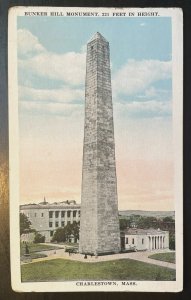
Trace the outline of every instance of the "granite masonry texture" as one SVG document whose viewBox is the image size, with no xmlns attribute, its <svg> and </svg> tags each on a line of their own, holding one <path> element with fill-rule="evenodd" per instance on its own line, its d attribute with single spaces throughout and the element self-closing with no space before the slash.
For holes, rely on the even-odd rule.
<svg viewBox="0 0 191 300">
<path fill-rule="evenodd" d="M 100 33 L 96 33 L 88 43 L 87 46 L 86 71 L 85 96 L 85 114 L 84 137 L 83 159 L 82 182 L 81 216 L 80 227 L 80 240 L 79 249 L 81 253 L 91 253 L 97 255 L 111 253 L 118 253 L 120 250 L 120 237 L 118 211 L 117 186 L 115 156 L 115 150 L 113 120 L 112 93 L 111 88 L 110 56 L 109 43 Z"/>
</svg>

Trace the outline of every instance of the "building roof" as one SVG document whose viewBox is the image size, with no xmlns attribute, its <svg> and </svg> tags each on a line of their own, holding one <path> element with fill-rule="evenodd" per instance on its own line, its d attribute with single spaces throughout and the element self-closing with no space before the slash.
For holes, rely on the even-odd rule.
<svg viewBox="0 0 191 300">
<path fill-rule="evenodd" d="M 68 200 L 64 201 L 51 203 L 46 202 L 48 201 L 41 202 L 37 204 L 36 203 L 32 203 L 21 205 L 20 206 L 20 210 L 31 209 L 66 209 L 67 208 L 72 209 L 74 208 L 78 209 L 80 208 L 80 204 L 77 204 L 75 200 Z"/>
<path fill-rule="evenodd" d="M 159 229 L 148 228 L 150 229 L 134 228 L 128 228 L 123 231 L 125 235 L 154 235 L 163 234 L 167 232 Z"/>
</svg>

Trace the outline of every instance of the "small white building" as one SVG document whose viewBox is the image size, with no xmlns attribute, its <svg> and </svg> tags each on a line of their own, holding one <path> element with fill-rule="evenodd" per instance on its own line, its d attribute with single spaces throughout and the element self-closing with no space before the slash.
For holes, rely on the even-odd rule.
<svg viewBox="0 0 191 300">
<path fill-rule="evenodd" d="M 20 206 L 20 212 L 25 214 L 28 218 L 31 223 L 31 228 L 35 229 L 38 232 L 45 237 L 45 242 L 50 242 L 55 232 L 59 227 L 63 227 L 70 223 L 72 224 L 75 220 L 77 223 L 80 219 L 80 205 L 76 204 L 76 200 L 70 200 L 59 202 L 49 203 L 45 201 L 38 204 L 26 204 Z M 25 235 L 21 236 L 21 240 L 25 240 L 30 236 Z"/>
<path fill-rule="evenodd" d="M 144 251 L 148 250 L 152 251 L 158 249 L 169 249 L 169 232 L 167 231 L 163 231 L 159 229 L 146 229 L 132 228 L 128 228 L 122 232 L 121 235 L 121 245 L 123 250 L 127 250 Z"/>
</svg>

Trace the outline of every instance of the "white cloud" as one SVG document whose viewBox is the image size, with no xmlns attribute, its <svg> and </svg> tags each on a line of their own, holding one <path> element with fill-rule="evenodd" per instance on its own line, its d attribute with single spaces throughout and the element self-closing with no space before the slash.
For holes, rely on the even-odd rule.
<svg viewBox="0 0 191 300">
<path fill-rule="evenodd" d="M 42 89 L 35 89 L 30 87 L 20 86 L 19 89 L 19 97 L 20 101 L 27 101 L 31 100 L 32 101 L 57 102 L 66 103 L 74 101 L 79 101 L 83 100 L 84 96 L 84 90 L 82 89 L 72 89 L 68 87 L 66 87 L 59 89 L 48 89 L 50 90 Z"/>
<path fill-rule="evenodd" d="M 21 109 L 27 111 L 31 113 L 31 112 L 40 113 L 41 115 L 46 114 L 61 115 L 66 117 L 71 116 L 75 117 L 82 116 L 83 112 L 83 106 L 79 104 L 58 103 L 48 103 L 29 101 L 22 101 L 20 102 L 21 106 Z"/>
<path fill-rule="evenodd" d="M 17 34 L 17 38 L 18 52 L 19 56 L 30 57 L 32 54 L 35 55 L 37 54 L 45 51 L 45 49 L 40 43 L 37 37 L 35 36 L 29 31 L 25 29 L 19 29 Z"/>
<path fill-rule="evenodd" d="M 84 88 L 75 87 L 84 84 L 85 76 L 85 58 L 86 54 L 84 52 L 80 53 L 70 52 L 63 54 L 57 54 L 47 51 L 40 43 L 37 37 L 33 35 L 30 31 L 23 29 L 18 29 L 18 36 L 19 68 L 19 73 L 26 78 L 25 82 L 25 86 L 19 86 L 19 98 L 22 111 L 46 114 L 54 114 L 68 116 L 80 115 L 83 111 L 80 103 L 84 97 Z M 48 79 L 53 81 L 58 80 L 63 83 L 63 87 L 55 89 L 47 89 L 33 88 L 31 84 L 30 78 L 41 76 L 44 80 Z M 35 84 L 36 88 L 37 84 Z"/>
<path fill-rule="evenodd" d="M 85 63 L 86 57 L 85 50 L 85 46 L 83 46 L 80 53 L 72 52 L 61 54 L 57 54 L 47 51 L 40 43 L 37 37 L 33 35 L 30 31 L 23 29 L 18 29 L 18 45 L 19 53 L 24 55 L 19 58 L 19 70 L 20 74 L 25 75 L 26 81 L 28 80 L 28 87 L 21 86 L 19 90 L 19 97 L 22 102 L 22 108 L 28 111 L 34 111 L 59 114 L 72 114 L 72 110 L 76 111 L 77 106 L 71 104 L 75 101 L 79 103 L 84 97 L 84 88 L 79 88 L 78 85 L 84 85 L 85 77 Z M 116 111 L 121 114 L 135 115 L 140 113 L 151 114 L 159 116 L 163 113 L 168 113 L 170 109 L 169 101 L 163 101 L 169 97 L 152 86 L 153 83 L 162 80 L 167 79 L 171 77 L 171 61 L 147 60 L 138 61 L 134 60 L 128 60 L 127 64 L 122 67 L 114 76 L 113 81 L 114 100 L 119 103 L 116 107 Z M 57 80 L 63 83 L 63 88 L 53 89 L 35 89 L 30 87 L 30 75 L 40 77 L 54 81 Z M 120 97 L 121 93 L 128 96 L 133 95 L 137 96 L 136 100 L 131 99 L 131 102 L 121 103 Z"/>
<path fill-rule="evenodd" d="M 116 113 L 121 114 L 125 114 L 134 115 L 141 114 L 146 115 L 148 114 L 154 117 L 155 116 L 160 116 L 166 114 L 170 114 L 171 112 L 171 102 L 169 101 L 164 101 L 151 100 L 147 101 L 134 101 L 123 103 L 115 103 L 115 104 L 114 108 Z"/>
<path fill-rule="evenodd" d="M 62 81 L 67 84 L 74 85 L 79 85 L 84 83 L 85 77 L 85 53 L 81 53 L 69 52 L 65 54 L 56 54 L 48 52 L 45 52 L 30 58 L 26 60 L 19 60 L 19 64 L 20 72 L 24 72 L 26 71 L 31 73 L 34 75 L 43 77 L 49 79 Z"/>
<path fill-rule="evenodd" d="M 149 98 L 152 97 L 156 97 L 158 92 L 158 90 L 152 86 L 148 88 L 145 92 L 145 97 Z"/>
<path fill-rule="evenodd" d="M 155 82 L 162 80 L 169 79 L 171 78 L 171 61 L 147 60 L 135 61 L 137 60 L 128 60 L 127 64 L 120 69 L 113 77 L 113 87 L 114 93 L 119 94 L 131 95 L 139 93 L 144 91 Z"/>
<path fill-rule="evenodd" d="M 35 76 L 40 76 L 49 79 L 62 81 L 66 83 L 66 84 L 77 85 L 83 84 L 85 79 L 85 65 L 86 55 L 84 51 L 84 47 L 82 47 L 82 52 L 78 53 L 74 52 L 68 52 L 64 54 L 57 54 L 47 51 L 40 43 L 37 37 L 33 35 L 30 31 L 23 29 L 18 29 L 18 51 L 20 59 L 19 60 L 19 72 L 24 73 L 31 74 Z"/>
</svg>

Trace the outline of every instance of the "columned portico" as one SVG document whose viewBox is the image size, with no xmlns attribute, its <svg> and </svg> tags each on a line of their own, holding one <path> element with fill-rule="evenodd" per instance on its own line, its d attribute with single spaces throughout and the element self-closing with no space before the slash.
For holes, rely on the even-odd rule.
<svg viewBox="0 0 191 300">
<path fill-rule="evenodd" d="M 160 248 L 163 248 L 162 237 L 161 235 L 160 238 Z"/>
<path fill-rule="evenodd" d="M 151 250 L 164 249 L 164 243 L 165 237 L 161 235 L 157 236 L 153 236 L 149 235 L 148 238 L 148 249 Z"/>
<path fill-rule="evenodd" d="M 133 250 L 140 251 L 147 250 L 151 251 L 163 249 L 168 249 L 169 247 L 169 232 L 167 231 L 163 231 L 159 229 L 147 229 L 129 228 L 129 229 L 122 233 L 125 234 L 125 243 L 124 248 L 127 250 L 135 249 Z"/>
</svg>

